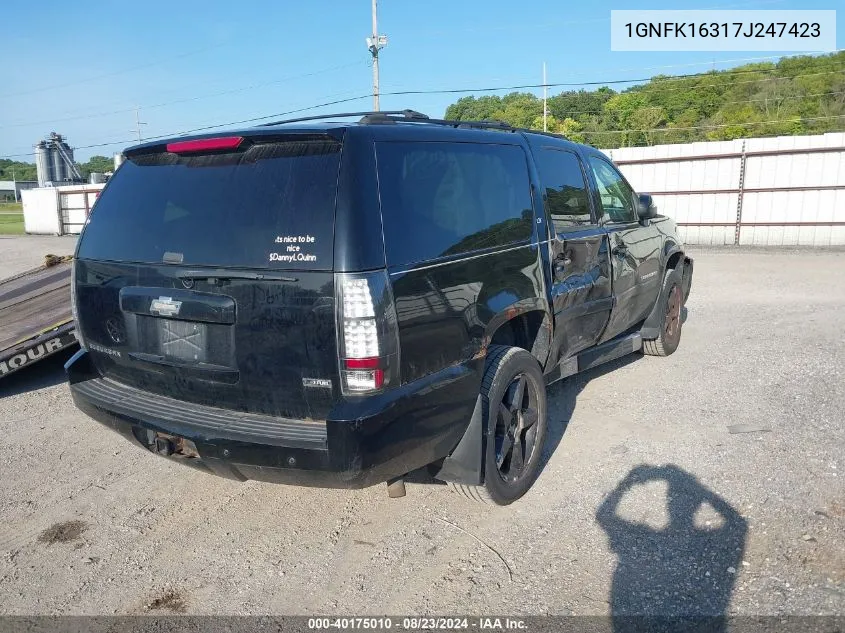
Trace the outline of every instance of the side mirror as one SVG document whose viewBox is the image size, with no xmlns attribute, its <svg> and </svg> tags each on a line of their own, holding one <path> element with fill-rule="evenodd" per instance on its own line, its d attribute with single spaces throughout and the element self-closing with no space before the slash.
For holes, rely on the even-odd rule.
<svg viewBox="0 0 845 633">
<path fill-rule="evenodd" d="M 641 221 L 646 221 L 657 216 L 657 208 L 651 195 L 647 194 L 638 194 L 638 216 Z"/>
</svg>

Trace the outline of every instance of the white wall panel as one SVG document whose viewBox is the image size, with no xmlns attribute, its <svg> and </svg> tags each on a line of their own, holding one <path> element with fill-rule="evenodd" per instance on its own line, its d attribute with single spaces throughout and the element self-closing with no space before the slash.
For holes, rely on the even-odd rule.
<svg viewBox="0 0 845 633">
<path fill-rule="evenodd" d="M 57 196 L 55 188 L 35 188 L 21 192 L 24 220 L 24 231 L 29 234 L 60 234 L 61 230 Z"/>
<path fill-rule="evenodd" d="M 634 188 L 643 193 L 654 192 L 659 212 L 687 225 L 678 228 L 682 238 L 689 244 L 733 244 L 739 194 L 723 192 L 739 189 L 742 159 L 738 157 L 725 158 L 723 154 L 740 153 L 745 142 L 746 162 L 743 186 L 741 244 L 768 245 L 809 245 L 814 246 L 845 245 L 845 227 L 827 223 L 845 222 L 845 171 L 845 132 L 822 135 L 764 138 L 604 150 L 619 166 Z M 803 152 L 799 150 L 834 147 L 837 151 Z M 706 226 L 720 223 L 732 223 L 730 227 Z M 760 151 L 789 153 L 753 155 Z M 639 159 L 652 162 L 625 164 Z M 767 191 L 771 189 L 788 189 L 788 191 Z"/>
</svg>

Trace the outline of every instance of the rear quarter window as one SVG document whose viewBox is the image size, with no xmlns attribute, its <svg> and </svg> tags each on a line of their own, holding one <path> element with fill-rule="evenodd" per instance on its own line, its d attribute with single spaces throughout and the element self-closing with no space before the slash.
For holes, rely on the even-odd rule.
<svg viewBox="0 0 845 633">
<path fill-rule="evenodd" d="M 520 146 L 510 145 L 434 142 L 377 142 L 378 171 L 386 254 L 389 266 L 409 264 L 524 241 L 532 235 L 533 213 L 525 151 Z"/>
</svg>

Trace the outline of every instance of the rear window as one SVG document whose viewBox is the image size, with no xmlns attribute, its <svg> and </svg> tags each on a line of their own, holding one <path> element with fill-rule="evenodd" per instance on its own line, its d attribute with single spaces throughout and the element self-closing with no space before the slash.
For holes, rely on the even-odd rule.
<svg viewBox="0 0 845 633">
<path fill-rule="evenodd" d="M 137 156 L 124 163 L 99 198 L 80 245 L 79 257 L 103 260 L 258 268 L 328 270 L 332 268 L 335 201 L 341 145 L 323 138 L 258 144 L 242 152 L 199 156 L 180 156 L 170 153 Z"/>
<path fill-rule="evenodd" d="M 532 209 L 529 178 L 524 150 L 520 146 L 506 145 L 435 142 L 384 142 L 377 144 L 378 169 L 386 254 L 389 265 L 402 265 L 527 240 L 532 234 Z"/>
</svg>

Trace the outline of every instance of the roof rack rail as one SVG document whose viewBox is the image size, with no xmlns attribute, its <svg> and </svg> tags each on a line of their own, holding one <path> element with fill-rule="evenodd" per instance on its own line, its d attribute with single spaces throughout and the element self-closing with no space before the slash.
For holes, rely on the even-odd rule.
<svg viewBox="0 0 845 633">
<path fill-rule="evenodd" d="M 458 128 L 465 127 L 513 131 L 518 129 L 503 121 L 493 120 L 465 121 L 461 120 L 435 119 L 411 110 L 406 110 L 399 113 L 402 117 L 401 118 L 392 112 L 383 112 L 373 113 L 363 117 L 359 122 L 363 124 L 393 122 L 410 122 L 446 126 Z"/>
<path fill-rule="evenodd" d="M 434 119 L 411 110 L 405 110 L 400 113 L 404 115 L 405 119 L 399 119 L 391 112 L 380 112 L 373 115 L 381 115 L 374 122 L 383 122 L 387 120 L 398 122 L 412 122 L 448 126 L 456 128 L 464 127 L 471 128 L 488 129 L 536 134 L 570 141 L 567 137 L 558 133 L 513 126 L 506 122 L 494 119 L 476 120 L 462 120 Z M 359 123 L 366 123 L 371 122 L 370 117 L 364 117 Z M 416 115 L 421 116 L 419 120 Z"/>
<path fill-rule="evenodd" d="M 325 120 L 335 118 L 341 118 L 360 117 L 358 124 L 413 123 L 428 124 L 462 128 L 486 129 L 513 132 L 523 132 L 542 135 L 567 140 L 565 136 L 555 133 L 512 126 L 506 122 L 497 120 L 472 120 L 468 121 L 460 120 L 436 119 L 414 110 L 407 109 L 391 111 L 372 111 L 324 114 L 276 121 L 261 124 L 262 127 L 309 121 Z"/>
<path fill-rule="evenodd" d="M 514 132 L 521 132 L 541 135 L 565 140 L 569 140 L 564 135 L 556 133 L 533 129 L 513 126 L 504 121 L 494 120 L 472 120 L 468 121 L 460 120 L 432 119 L 422 122 L 451 126 L 457 128 L 464 127 L 499 130 Z"/>
<path fill-rule="evenodd" d="M 300 122 L 322 120 L 334 118 L 339 118 L 362 117 L 362 120 L 368 117 L 379 117 L 384 118 L 401 116 L 409 120 L 426 120 L 429 116 L 413 110 L 407 109 L 406 110 L 388 111 L 370 111 L 339 113 L 333 113 L 281 120 L 260 124 L 259 127 L 273 126 L 278 125 Z"/>
<path fill-rule="evenodd" d="M 413 110 L 407 109 L 402 111 L 382 111 L 367 113 L 359 120 L 359 124 L 373 124 L 401 122 L 427 122 L 431 121 L 430 116 Z"/>
</svg>

